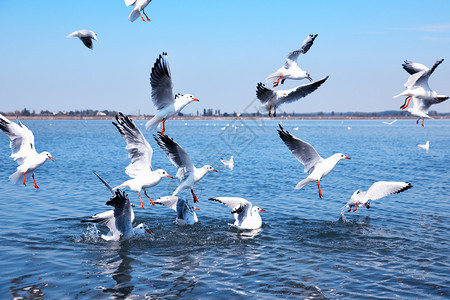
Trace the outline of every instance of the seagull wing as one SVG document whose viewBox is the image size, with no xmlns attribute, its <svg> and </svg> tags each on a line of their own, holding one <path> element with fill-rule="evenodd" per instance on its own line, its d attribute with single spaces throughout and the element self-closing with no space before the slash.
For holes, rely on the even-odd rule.
<svg viewBox="0 0 450 300">
<path fill-rule="evenodd" d="M 178 199 L 180 199 L 176 196 L 165 196 L 167 197 L 162 197 L 153 202 L 156 204 L 162 205 L 170 208 L 174 210 L 175 211 L 177 211 L 177 207 Z"/>
<path fill-rule="evenodd" d="M 93 49 L 93 43 L 91 38 L 89 37 L 82 36 L 84 37 L 79 37 L 81 41 L 82 41 L 84 45 L 90 49 Z"/>
<path fill-rule="evenodd" d="M 118 114 L 120 115 L 116 115 L 116 119 L 117 123 L 112 122 L 116 127 L 119 131 L 122 136 L 125 140 L 127 144 L 126 148 L 128 152 L 131 159 L 131 163 L 126 167 L 126 174 L 133 178 L 137 177 L 140 173 L 149 173 L 152 169 L 151 164 L 153 149 L 144 137 L 140 130 L 135 125 L 132 120 L 125 115 L 121 113 Z"/>
<path fill-rule="evenodd" d="M 111 232 L 113 233 L 117 232 L 114 215 L 114 210 L 111 210 L 104 212 L 93 216 L 88 219 L 80 221 L 83 222 L 97 223 L 99 224 L 108 227 Z"/>
<path fill-rule="evenodd" d="M 368 201 L 369 200 L 376 200 L 384 197 L 388 195 L 393 194 L 399 193 L 407 190 L 413 187 L 410 183 L 406 182 L 394 182 L 381 181 L 374 183 L 368 190 L 365 195 Z"/>
<path fill-rule="evenodd" d="M 305 166 L 304 171 L 310 173 L 313 171 L 316 164 L 323 161 L 323 159 L 317 152 L 310 144 L 299 139 L 291 134 L 287 131 L 279 124 L 280 129 L 278 132 L 280 137 L 296 158 Z"/>
<path fill-rule="evenodd" d="M 153 103 L 156 109 L 160 110 L 169 105 L 174 104 L 173 87 L 170 71 L 167 60 L 167 53 L 163 53 L 163 54 L 159 56 L 154 65 L 151 72 L 150 77 L 150 83 L 152 88 L 152 92 L 151 94 Z"/>
<path fill-rule="evenodd" d="M 128 236 L 133 233 L 132 220 L 133 219 L 132 215 L 134 215 L 129 199 L 124 191 L 116 190 L 114 195 L 106 204 L 114 207 L 114 211 L 115 225 L 116 229 L 120 234 L 124 236 Z M 113 230 L 113 236 L 115 233 Z"/>
<path fill-rule="evenodd" d="M 263 104 L 267 102 L 274 97 L 275 93 L 274 91 L 268 88 L 263 84 L 260 81 L 257 85 L 256 93 L 257 97 Z"/>
<path fill-rule="evenodd" d="M 177 176 L 180 180 L 184 180 L 187 177 L 194 172 L 194 166 L 189 156 L 185 150 L 180 146 L 171 138 L 166 135 L 157 134 L 159 135 L 154 137 L 158 144 L 165 153 L 174 166 L 178 168 Z"/>
<path fill-rule="evenodd" d="M 434 71 L 444 60 L 445 59 L 440 59 L 442 60 L 437 60 L 432 67 L 427 73 L 428 76 L 430 76 Z"/>
<path fill-rule="evenodd" d="M 405 60 L 403 64 L 402 65 L 404 70 L 408 72 L 411 75 L 423 71 L 428 71 L 429 69 L 429 68 L 422 64 L 409 61 Z"/>
<path fill-rule="evenodd" d="M 318 35 L 316 34 L 314 35 L 309 35 L 303 42 L 301 48 L 290 53 L 287 57 L 287 59 L 294 61 L 296 61 L 299 55 L 307 53 L 310 48 L 312 45 L 315 39 Z"/>
<path fill-rule="evenodd" d="M 34 136 L 31 130 L 30 130 L 18 120 L 18 124 L 12 122 L 0 114 L 0 128 L 10 139 L 11 157 L 20 164 L 24 163 L 25 158 L 33 154 L 37 153 L 35 149 L 34 142 Z"/>
<path fill-rule="evenodd" d="M 236 213 L 240 215 L 243 214 L 245 215 L 252 207 L 252 203 L 247 200 L 243 198 L 235 197 L 213 197 L 215 198 L 210 198 L 209 200 L 218 202 L 223 204 L 231 208 L 233 214 Z"/>
<path fill-rule="evenodd" d="M 281 99 L 279 103 L 280 104 L 286 103 L 290 103 L 298 100 L 304 97 L 313 92 L 320 86 L 328 79 L 328 76 L 318 81 L 312 83 L 301 85 L 293 89 L 289 90 L 286 91 L 287 94 L 283 97 Z"/>
</svg>

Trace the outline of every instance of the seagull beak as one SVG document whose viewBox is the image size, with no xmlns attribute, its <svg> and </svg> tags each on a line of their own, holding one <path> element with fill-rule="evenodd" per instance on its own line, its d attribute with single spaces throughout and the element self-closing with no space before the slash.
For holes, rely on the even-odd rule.
<svg viewBox="0 0 450 300">
<path fill-rule="evenodd" d="M 196 98 L 193 98 L 194 101 L 198 101 L 198 102 L 200 101 Z"/>
<path fill-rule="evenodd" d="M 194 206 L 194 210 L 201 210 L 199 208 L 195 207 Z"/>
<path fill-rule="evenodd" d="M 211 170 L 217 172 L 219 172 L 215 169 Z"/>
<path fill-rule="evenodd" d="M 150 229 L 145 229 L 145 231 L 146 231 L 150 234 L 152 234 L 152 230 Z"/>
<path fill-rule="evenodd" d="M 133 207 L 135 207 L 135 205 L 133 204 L 130 205 Z"/>
<path fill-rule="evenodd" d="M 344 158 L 350 160 L 352 158 L 346 157 Z"/>
<path fill-rule="evenodd" d="M 174 177 L 170 175 L 166 175 L 166 177 L 172 178 Z"/>
<path fill-rule="evenodd" d="M 265 212 L 267 210 L 263 209 L 261 209 L 259 210 Z"/>
<path fill-rule="evenodd" d="M 52 161 L 54 161 L 54 157 L 50 156 L 51 157 L 47 157 Z"/>
</svg>

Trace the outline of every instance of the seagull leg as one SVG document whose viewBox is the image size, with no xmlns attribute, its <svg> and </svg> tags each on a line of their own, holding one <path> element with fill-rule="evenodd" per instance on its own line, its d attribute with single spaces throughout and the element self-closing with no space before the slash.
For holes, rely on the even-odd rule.
<svg viewBox="0 0 450 300">
<path fill-rule="evenodd" d="M 424 118 L 422 118 L 422 127 L 424 127 Z"/>
<path fill-rule="evenodd" d="M 141 15 L 142 21 L 146 21 L 145 20 L 141 14 L 139 10 L 139 12 L 140 17 Z"/>
<path fill-rule="evenodd" d="M 318 188 L 319 192 L 319 196 L 322 200 L 322 195 L 320 185 L 320 180 L 318 180 Z"/>
<path fill-rule="evenodd" d="M 417 119 L 416 124 L 418 124 L 418 123 L 420 119 L 421 118 Z"/>
<path fill-rule="evenodd" d="M 34 186 L 36 189 L 40 189 L 39 188 L 36 183 L 34 175 L 34 174 L 33 172 L 32 177 L 34 182 Z"/>
<path fill-rule="evenodd" d="M 349 205 L 349 210 L 348 208 L 347 212 L 351 212 L 352 208 L 352 205 Z"/>
<path fill-rule="evenodd" d="M 276 117 L 276 107 L 274 104 L 274 111 L 273 116 Z"/>
<path fill-rule="evenodd" d="M 23 173 L 23 185 L 26 186 L 25 177 L 25 173 Z"/>
<path fill-rule="evenodd" d="M 139 190 L 138 195 L 140 200 L 141 208 L 144 209 L 145 209 L 143 204 L 143 200 L 142 200 L 140 195 L 140 191 Z"/>
<path fill-rule="evenodd" d="M 271 112 L 272 106 L 270 104 L 269 109 L 269 118 L 271 116 Z"/>
<path fill-rule="evenodd" d="M 358 202 L 357 204 L 356 202 L 355 207 L 353 211 L 354 213 L 357 209 Z"/>
<path fill-rule="evenodd" d="M 166 119 L 164 117 L 162 120 L 162 128 L 160 132 L 161 132 L 161 135 L 164 135 L 165 129 L 165 123 Z"/>
<path fill-rule="evenodd" d="M 281 79 L 284 75 L 281 75 L 274 83 L 273 87 L 277 87 Z"/>
<path fill-rule="evenodd" d="M 195 194 L 193 190 L 193 188 L 191 188 L 191 192 L 193 196 L 194 200 L 194 203 L 198 203 L 199 201 Z"/>
<path fill-rule="evenodd" d="M 142 11 L 145 16 L 146 16 L 147 20 L 147 21 L 151 21 L 147 15 L 146 14 L 144 8 Z"/>
<path fill-rule="evenodd" d="M 407 97 L 405 100 L 404 104 L 399 108 L 404 109 L 408 107 L 411 99 L 413 98 L 411 97 Z"/>
<path fill-rule="evenodd" d="M 145 188 L 144 191 L 145 194 L 149 199 L 152 205 L 155 206 L 154 202 L 153 201 L 148 195 L 146 192 Z"/>
</svg>

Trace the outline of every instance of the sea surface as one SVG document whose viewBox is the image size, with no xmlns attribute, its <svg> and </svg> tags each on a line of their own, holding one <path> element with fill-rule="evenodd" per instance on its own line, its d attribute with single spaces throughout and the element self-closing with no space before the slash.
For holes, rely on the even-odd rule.
<svg viewBox="0 0 450 300">
<path fill-rule="evenodd" d="M 91 299 L 197 298 L 202 299 L 272 299 L 276 298 L 339 299 L 357 298 L 362 299 L 450 299 L 450 196 L 450 120 L 426 120 L 423 128 L 410 118 L 387 126 L 380 120 L 317 120 L 283 121 L 282 126 L 294 135 L 312 144 L 324 158 L 340 151 L 352 159 L 340 161 L 330 174 L 321 181 L 323 200 L 318 197 L 317 184 L 313 183 L 300 190 L 294 190 L 295 184 L 306 177 L 302 166 L 289 151 L 277 134 L 278 120 L 240 121 L 167 121 L 166 132 L 186 150 L 197 167 L 207 163 L 219 170 L 208 174 L 194 189 L 199 199 L 198 224 L 185 228 L 175 225 L 175 212 L 163 206 L 151 206 L 146 200 L 145 210 L 135 207 L 136 223 L 145 222 L 153 231 L 152 235 L 120 242 L 107 242 L 99 237 L 108 230 L 79 222 L 89 216 L 111 209 L 105 205 L 111 194 L 91 172 L 96 171 L 114 187 L 129 178 L 123 171 L 129 162 L 124 141 L 110 121 L 80 121 L 26 120 L 22 122 L 34 132 L 37 151 L 50 151 L 56 162 L 47 161 L 35 174 L 40 190 L 35 190 L 31 179 L 25 188 L 22 184 L 12 185 L 7 178 L 18 166 L 10 159 L 9 138 L 0 132 L 0 298 Z M 234 221 L 230 208 L 207 199 L 220 196 L 241 196 L 264 209 L 262 229 L 254 231 L 240 231 L 228 225 Z M 375 181 L 409 181 L 414 187 L 407 191 L 372 202 L 371 209 L 360 208 L 355 212 L 341 214 L 341 210 L 356 189 L 367 190 Z M 153 167 L 164 169 L 174 176 L 176 171 L 144 125 L 144 121 L 136 121 L 153 148 Z M 177 185 L 177 180 L 166 178 L 148 192 L 153 199 L 171 194 Z M 221 164 L 220 158 L 227 158 L 235 156 L 235 167 L 232 171 Z M 137 192 L 127 191 L 132 203 L 139 204 Z M 430 139 L 430 151 L 418 149 L 417 144 L 423 144 Z M 179 195 L 192 200 L 189 190 Z"/>
</svg>

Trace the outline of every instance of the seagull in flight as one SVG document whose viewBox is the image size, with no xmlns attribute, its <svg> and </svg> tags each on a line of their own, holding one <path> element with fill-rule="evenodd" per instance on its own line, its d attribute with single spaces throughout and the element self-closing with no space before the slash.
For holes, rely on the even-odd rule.
<svg viewBox="0 0 450 300">
<path fill-rule="evenodd" d="M 396 119 L 390 122 L 384 121 L 381 123 L 388 125 L 392 125 L 399 120 Z"/>
<path fill-rule="evenodd" d="M 128 188 L 134 191 L 138 191 L 138 196 L 140 200 L 141 208 L 144 209 L 143 201 L 140 195 L 142 189 L 152 205 L 154 205 L 153 201 L 147 193 L 145 189 L 155 186 L 160 183 L 161 179 L 165 177 L 174 178 L 162 169 L 153 170 L 151 164 L 153 149 L 144 137 L 140 130 L 135 125 L 129 117 L 121 113 L 115 117 L 117 122 L 118 123 L 112 122 L 127 143 L 126 148 L 131 159 L 131 163 L 126 168 L 125 173 L 134 179 L 131 179 L 126 181 L 114 188 L 114 190 L 119 189 Z"/>
<path fill-rule="evenodd" d="M 158 136 L 154 136 L 154 137 L 158 144 L 165 153 L 174 166 L 178 169 L 176 176 L 180 179 L 181 183 L 179 185 L 173 193 L 172 196 L 176 196 L 181 190 L 186 189 L 190 189 L 195 203 L 199 202 L 194 192 L 193 188 L 194 184 L 201 180 L 208 172 L 212 171 L 217 172 L 211 165 L 206 165 L 200 168 L 195 167 L 186 151 L 173 140 L 173 139 L 166 135 L 162 135 L 161 132 Z"/>
<path fill-rule="evenodd" d="M 16 185 L 23 177 L 23 185 L 26 185 L 26 176 L 30 174 L 33 179 L 35 189 L 40 189 L 36 182 L 34 174 L 35 170 L 44 164 L 48 158 L 54 162 L 54 158 L 50 153 L 46 151 L 39 153 L 35 150 L 34 136 L 31 130 L 30 130 L 18 120 L 18 124 L 12 122 L 2 115 L 0 113 L 0 128 L 10 139 L 11 156 L 19 165 L 16 172 L 9 176 L 10 181 Z"/>
<path fill-rule="evenodd" d="M 319 197 L 322 198 L 322 194 L 320 186 L 320 180 L 331 172 L 338 162 L 342 159 L 351 159 L 342 153 L 337 153 L 325 159 L 323 159 L 309 143 L 305 142 L 294 136 L 287 131 L 279 124 L 280 129 L 278 131 L 280 137 L 296 158 L 305 166 L 304 171 L 310 175 L 307 178 L 299 182 L 295 188 L 296 189 L 301 189 L 309 183 L 315 181 L 318 183 Z"/>
<path fill-rule="evenodd" d="M 286 61 L 284 65 L 275 72 L 267 77 L 266 82 L 273 82 L 273 87 L 277 87 L 281 80 L 282 85 L 286 79 L 301 80 L 306 78 L 311 81 L 313 81 L 309 74 L 301 69 L 297 64 L 297 59 L 300 54 L 306 54 L 312 45 L 314 41 L 318 35 L 316 34 L 314 35 L 309 35 L 303 42 L 300 49 L 296 50 L 292 52 L 286 57 Z"/>
<path fill-rule="evenodd" d="M 233 197 L 215 197 L 208 200 L 219 202 L 231 208 L 235 219 L 233 226 L 239 229 L 259 229 L 262 225 L 262 220 L 259 212 L 263 212 L 266 210 L 256 206 L 252 206 L 252 203 L 247 200 L 243 198 Z"/>
<path fill-rule="evenodd" d="M 274 111 L 273 115 L 276 117 L 276 108 L 282 104 L 287 103 L 291 103 L 296 101 L 304 97 L 313 92 L 327 80 L 329 76 L 315 82 L 298 86 L 295 88 L 287 90 L 279 90 L 275 91 L 266 87 L 261 82 L 257 84 L 256 94 L 258 99 L 260 100 L 264 108 L 269 111 L 269 116 L 271 116 L 271 112 L 272 106 Z"/>
<path fill-rule="evenodd" d="M 221 159 L 220 161 L 222 162 L 225 167 L 232 169 L 234 168 L 234 156 L 232 156 L 231 155 L 230 160 Z"/>
<path fill-rule="evenodd" d="M 128 17 L 129 21 L 134 22 L 138 17 L 139 16 L 141 17 L 142 21 L 151 21 L 147 15 L 146 14 L 144 10 L 147 6 L 152 0 L 125 0 L 125 3 L 127 7 L 129 6 L 133 6 L 134 7 L 132 11 Z M 146 19 L 144 19 L 140 12 L 141 12 L 145 15 Z"/>
<path fill-rule="evenodd" d="M 161 134 L 163 135 L 165 131 L 165 121 L 170 117 L 178 114 L 185 106 L 194 101 L 200 101 L 189 93 L 184 95 L 178 94 L 174 97 L 173 94 L 173 87 L 170 69 L 167 60 L 167 53 L 163 53 L 156 61 L 152 69 L 150 77 L 150 82 L 152 89 L 152 100 L 155 107 L 158 111 L 154 117 L 146 123 L 146 130 L 150 128 L 153 130 L 157 127 L 159 122 L 162 122 Z"/>
<path fill-rule="evenodd" d="M 92 40 L 94 40 L 98 41 L 97 36 L 97 34 L 92 31 L 82 29 L 84 30 L 79 30 L 72 33 L 67 36 L 68 37 L 78 37 L 83 43 L 86 47 L 92 50 L 93 50 L 93 44 Z"/>
<path fill-rule="evenodd" d="M 187 200 L 180 198 L 176 196 L 167 196 L 159 198 L 155 201 L 155 204 L 159 204 L 170 208 L 174 210 L 177 214 L 176 223 L 181 226 L 192 225 L 198 222 L 198 219 L 195 210 L 201 210 L 198 208 L 190 205 Z"/>
<path fill-rule="evenodd" d="M 418 124 L 420 120 L 421 118 L 422 120 L 421 126 L 424 127 L 424 122 L 425 118 L 429 119 L 433 119 L 428 114 L 431 105 L 437 104 L 447 100 L 450 97 L 446 96 L 441 96 L 439 95 L 435 98 L 427 99 L 423 99 L 415 97 L 412 97 L 413 103 L 413 107 L 406 110 L 408 112 L 415 116 L 419 117 L 418 118 L 416 122 Z"/>
<path fill-rule="evenodd" d="M 375 183 L 366 191 L 356 190 L 351 197 L 351 198 L 345 206 L 349 208 L 347 212 L 350 212 L 354 206 L 353 212 L 357 210 L 358 205 L 363 206 L 370 209 L 370 200 L 376 200 L 382 198 L 391 194 L 396 194 L 407 190 L 413 187 L 410 183 L 406 182 L 394 182 L 380 181 Z"/>
</svg>

